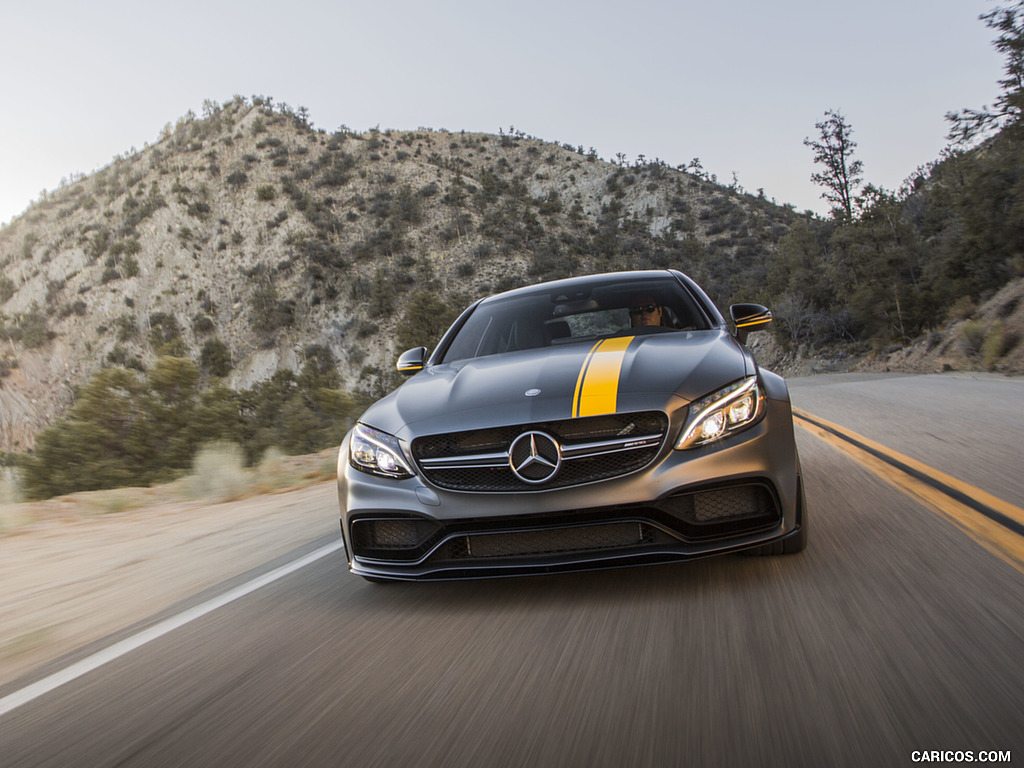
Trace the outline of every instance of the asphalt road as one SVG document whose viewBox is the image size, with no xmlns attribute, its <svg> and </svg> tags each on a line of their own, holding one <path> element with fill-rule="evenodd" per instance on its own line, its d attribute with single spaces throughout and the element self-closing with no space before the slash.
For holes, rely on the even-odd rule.
<svg viewBox="0 0 1024 768">
<path fill-rule="evenodd" d="M 925 750 L 1024 760 L 1024 574 L 966 535 L 947 519 L 884 482 L 831 444 L 802 429 L 797 431 L 813 525 L 808 551 L 785 558 L 727 557 L 684 564 L 582 574 L 445 584 L 371 585 L 347 573 L 340 552 L 306 566 L 0 717 L 0 766 L 895 766 L 916 764 Z M 1019 446 L 1024 430 L 1024 381 L 980 377 L 843 377 L 791 381 L 795 405 L 912 456 L 1019 506 L 1024 502 Z"/>
</svg>

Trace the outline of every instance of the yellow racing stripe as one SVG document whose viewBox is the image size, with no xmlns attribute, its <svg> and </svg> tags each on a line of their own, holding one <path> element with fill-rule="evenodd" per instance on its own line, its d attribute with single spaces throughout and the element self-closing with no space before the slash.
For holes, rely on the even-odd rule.
<svg viewBox="0 0 1024 768">
<path fill-rule="evenodd" d="M 584 360 L 577 382 L 573 404 L 573 417 L 580 417 L 615 413 L 619 378 L 627 347 L 634 337 L 630 336 L 606 339 L 594 345 Z"/>
<path fill-rule="evenodd" d="M 572 416 L 575 417 L 579 416 L 579 404 L 582 387 L 591 359 L 603 342 L 599 341 L 590 349 L 586 356 L 579 372 L 574 394 L 572 409 Z"/>
</svg>

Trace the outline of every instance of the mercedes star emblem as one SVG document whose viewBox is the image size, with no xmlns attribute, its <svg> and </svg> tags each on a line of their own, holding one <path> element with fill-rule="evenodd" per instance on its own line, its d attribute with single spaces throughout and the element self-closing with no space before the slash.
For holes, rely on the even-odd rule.
<svg viewBox="0 0 1024 768">
<path fill-rule="evenodd" d="M 545 432 L 529 431 L 518 436 L 512 443 L 509 450 L 509 463 L 514 474 L 526 483 L 537 484 L 545 482 L 553 478 L 558 471 L 562 462 L 561 449 L 557 441 Z"/>
</svg>

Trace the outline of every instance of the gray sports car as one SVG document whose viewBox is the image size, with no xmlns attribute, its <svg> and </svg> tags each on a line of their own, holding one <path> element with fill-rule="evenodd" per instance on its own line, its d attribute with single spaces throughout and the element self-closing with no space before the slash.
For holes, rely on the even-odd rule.
<svg viewBox="0 0 1024 768">
<path fill-rule="evenodd" d="M 446 579 L 538 573 L 669 562 L 741 550 L 757 554 L 790 554 L 805 549 L 807 517 L 787 386 L 781 377 L 759 368 L 745 344 L 748 333 L 771 322 L 770 311 L 751 303 L 732 306 L 734 333 L 706 294 L 683 273 L 670 270 L 604 274 L 539 284 L 483 298 L 464 311 L 429 355 L 425 346 L 402 353 L 397 367 L 412 378 L 366 410 L 340 448 L 338 470 L 341 528 L 351 571 L 372 581 Z"/>
</svg>

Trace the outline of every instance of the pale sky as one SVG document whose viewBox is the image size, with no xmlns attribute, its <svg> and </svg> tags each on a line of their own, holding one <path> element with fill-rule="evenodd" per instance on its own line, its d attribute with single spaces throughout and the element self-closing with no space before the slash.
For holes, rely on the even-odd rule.
<svg viewBox="0 0 1024 768">
<path fill-rule="evenodd" d="M 707 172 L 769 198 L 825 213 L 827 206 L 808 177 L 816 170 L 804 141 L 829 109 L 840 109 L 851 126 L 866 180 L 893 190 L 920 165 L 936 159 L 946 144 L 946 112 L 993 103 L 1004 63 L 991 44 L 994 34 L 977 18 L 997 5 L 991 0 L 630 0 L 524 0 L 502 3 L 462 0 L 319 1 L 127 0 L 1 0 L 0 22 L 0 223 L 6 223 L 70 174 L 95 172 L 123 152 L 157 142 L 161 129 L 209 100 L 225 103 L 235 95 L 268 95 L 278 103 L 306 107 L 315 126 L 332 132 L 343 124 L 355 130 L 428 128 L 494 133 L 513 126 L 531 136 L 596 150 L 603 159 L 648 157 L 677 166 L 699 156 Z"/>
</svg>

